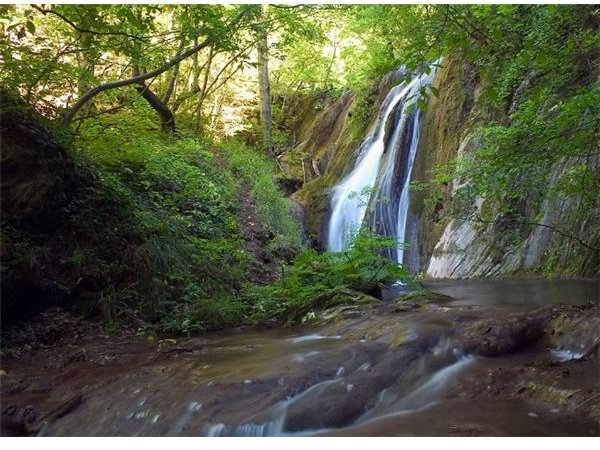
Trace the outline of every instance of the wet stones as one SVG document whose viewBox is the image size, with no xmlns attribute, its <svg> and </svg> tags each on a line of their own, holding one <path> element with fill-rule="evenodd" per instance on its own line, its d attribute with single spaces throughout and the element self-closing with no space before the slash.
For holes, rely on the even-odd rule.
<svg viewBox="0 0 600 450">
<path fill-rule="evenodd" d="M 477 321 L 459 328 L 458 334 L 460 346 L 465 352 L 477 354 L 483 356 L 493 356 L 511 353 L 533 345 L 541 341 L 546 345 L 552 348 L 565 349 L 583 354 L 589 353 L 591 358 L 595 356 L 600 338 L 598 331 L 600 327 L 600 307 L 596 305 L 572 306 L 563 305 L 556 307 L 545 307 L 528 314 L 514 314 L 502 317 Z"/>
<path fill-rule="evenodd" d="M 459 339 L 462 350 L 467 353 L 474 353 L 483 356 L 496 356 L 511 353 L 523 348 L 534 345 L 544 337 L 546 322 L 545 317 L 537 315 L 512 315 L 497 319 L 490 319 L 476 322 L 467 326 L 461 330 Z"/>
<path fill-rule="evenodd" d="M 416 345 L 407 345 L 395 351 L 390 351 L 380 360 L 366 370 L 361 370 L 362 366 L 338 381 L 331 384 L 318 393 L 318 401 L 311 397 L 304 398 L 300 401 L 292 403 L 288 409 L 284 429 L 289 432 L 293 432 L 329 428 L 337 428 L 348 425 L 360 417 L 365 411 L 375 405 L 382 390 L 395 383 L 398 379 L 421 354 L 421 349 Z"/>
<path fill-rule="evenodd" d="M 3 436 L 21 436 L 31 434 L 30 429 L 41 419 L 42 415 L 32 406 L 26 406 L 10 405 L 3 410 L 1 416 L 1 427 Z"/>
<path fill-rule="evenodd" d="M 565 306 L 565 305 L 554 307 L 549 310 L 549 320 L 546 332 L 549 346 L 554 348 L 568 350 L 574 353 L 579 353 L 583 356 L 590 358 L 597 358 L 600 341 L 600 306 L 590 303 L 579 306 Z"/>
</svg>

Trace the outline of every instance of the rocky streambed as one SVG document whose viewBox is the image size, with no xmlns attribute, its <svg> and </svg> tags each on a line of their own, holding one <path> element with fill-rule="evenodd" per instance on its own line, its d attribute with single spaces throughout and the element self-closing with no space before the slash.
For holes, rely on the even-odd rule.
<svg viewBox="0 0 600 450">
<path fill-rule="evenodd" d="M 500 281 L 433 283 L 427 286 L 434 294 L 391 295 L 391 299 L 376 306 L 343 306 L 321 313 L 313 324 L 295 328 L 264 330 L 238 330 L 185 339 L 81 337 L 77 342 L 33 350 L 17 358 L 2 358 L 2 435 L 89 436 L 163 436 L 167 435 L 203 436 L 331 435 L 344 436 L 479 436 L 534 435 L 596 436 L 600 434 L 600 369 L 598 355 L 600 320 L 597 281 L 527 281 L 511 282 Z"/>
</svg>

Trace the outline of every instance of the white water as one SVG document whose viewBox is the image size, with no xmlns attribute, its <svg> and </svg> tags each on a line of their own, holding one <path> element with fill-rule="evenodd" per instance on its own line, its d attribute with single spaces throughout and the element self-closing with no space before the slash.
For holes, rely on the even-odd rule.
<svg viewBox="0 0 600 450">
<path fill-rule="evenodd" d="M 310 434 L 311 430 L 300 432 L 290 433 L 283 431 L 288 409 L 291 405 L 308 397 L 318 397 L 322 393 L 324 389 L 334 383 L 339 382 L 338 377 L 336 379 L 326 380 L 318 383 L 312 386 L 300 393 L 285 400 L 279 402 L 271 407 L 263 416 L 272 418 L 262 423 L 255 423 L 251 421 L 247 423 L 230 428 L 221 423 L 208 426 L 207 436 L 213 437 L 228 436 L 240 437 L 289 436 L 300 436 Z"/>
<path fill-rule="evenodd" d="M 551 354 L 561 362 L 579 359 L 583 357 L 583 352 L 574 352 L 570 350 L 566 349 L 550 349 Z"/>
<path fill-rule="evenodd" d="M 378 403 L 371 409 L 357 419 L 348 429 L 366 423 L 388 417 L 413 413 L 424 409 L 436 403 L 436 399 L 460 371 L 475 359 L 471 356 L 459 356 L 455 362 L 434 372 L 425 382 L 410 392 L 400 396 L 391 389 L 384 389 L 380 394 Z M 292 432 L 285 431 L 285 423 L 290 406 L 297 402 L 313 398 L 318 399 L 324 390 L 336 383 L 346 384 L 347 392 L 351 392 L 354 386 L 344 383 L 345 369 L 341 366 L 337 371 L 335 378 L 316 383 L 302 392 L 277 403 L 262 415 L 263 421 L 255 422 L 251 420 L 243 424 L 229 428 L 222 423 L 210 425 L 207 429 L 207 436 L 236 436 L 240 437 L 261 436 L 305 436 L 332 430 L 327 428 L 307 430 Z M 364 363 L 357 371 L 365 370 L 370 364 Z"/>
<path fill-rule="evenodd" d="M 294 343 L 301 343 L 309 341 L 321 340 L 326 339 L 332 339 L 336 340 L 341 339 L 341 335 L 336 335 L 328 336 L 317 334 L 309 334 L 311 335 L 307 335 L 291 338 L 291 342 Z"/>
<path fill-rule="evenodd" d="M 354 425 L 397 415 L 402 415 L 421 410 L 435 404 L 438 397 L 441 391 L 446 388 L 456 375 L 465 367 L 475 360 L 473 356 L 461 356 L 452 364 L 443 368 L 436 372 L 423 384 L 411 392 L 404 396 L 398 397 L 387 390 L 382 391 L 378 404 L 371 410 L 367 412 L 356 421 Z"/>
<path fill-rule="evenodd" d="M 373 130 L 361 144 L 357 161 L 354 168 L 349 175 L 334 187 L 331 203 L 331 214 L 328 232 L 328 246 L 330 250 L 339 251 L 347 249 L 354 235 L 362 226 L 369 206 L 374 217 L 369 225 L 377 232 L 398 239 L 398 246 L 395 257 L 399 264 L 403 262 L 405 231 L 409 200 L 409 185 L 420 134 L 421 113 L 415 107 L 409 113 L 406 109 L 417 101 L 421 87 L 429 85 L 433 79 L 435 70 L 428 75 L 422 74 L 408 83 L 403 83 L 391 89 L 383 103 L 381 111 Z M 386 136 L 385 126 L 388 119 L 398 106 L 403 109 L 400 113 Z M 406 153 L 406 166 L 399 171 L 396 165 L 397 159 Z M 398 172 L 405 174 L 399 180 Z"/>
</svg>

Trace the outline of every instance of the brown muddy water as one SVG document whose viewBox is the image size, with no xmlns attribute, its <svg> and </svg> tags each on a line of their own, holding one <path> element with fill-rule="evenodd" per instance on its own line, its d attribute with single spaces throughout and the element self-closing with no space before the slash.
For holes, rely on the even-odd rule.
<svg viewBox="0 0 600 450">
<path fill-rule="evenodd" d="M 325 324 L 283 329 L 233 331 L 180 340 L 119 342 L 115 339 L 84 341 L 70 347 L 39 350 L 19 359 L 2 361 L 7 373 L 2 378 L 2 410 L 12 406 L 11 415 L 3 415 L 3 434 L 38 434 L 44 436 L 520 436 L 596 436 L 600 434 L 600 372 L 597 358 L 579 358 L 598 338 L 600 286 L 598 280 L 488 280 L 426 283 L 429 290 L 452 296 L 454 300 L 396 305 L 392 301 L 370 309 L 339 308 Z M 502 320 L 507 314 L 526 313 L 542 306 L 588 304 L 587 309 L 561 310 L 552 316 L 575 326 L 573 332 L 558 331 L 555 336 L 498 356 L 486 357 L 464 351 L 460 336 L 461 327 L 480 320 Z M 37 425 L 23 428 L 17 416 L 25 410 L 39 418 Z"/>
</svg>

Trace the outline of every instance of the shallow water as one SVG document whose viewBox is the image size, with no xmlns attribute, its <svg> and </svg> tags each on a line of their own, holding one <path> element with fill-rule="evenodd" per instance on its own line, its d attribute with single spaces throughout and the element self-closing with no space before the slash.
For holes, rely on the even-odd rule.
<svg viewBox="0 0 600 450">
<path fill-rule="evenodd" d="M 600 280 L 584 279 L 555 279 L 551 280 L 521 279 L 504 280 L 500 279 L 486 279 L 484 280 L 437 281 L 429 281 L 424 283 L 425 287 L 434 292 L 451 296 L 456 299 L 455 304 L 460 305 L 492 306 L 507 309 L 515 307 L 524 307 L 528 308 L 548 305 L 565 304 L 582 304 L 587 302 L 600 303 Z"/>
<path fill-rule="evenodd" d="M 31 386 L 8 396 L 3 389 L 3 401 L 44 402 L 51 405 L 78 391 L 85 399 L 78 408 L 43 429 L 41 435 L 129 435 L 244 436 L 363 435 L 367 436 L 508 435 L 599 435 L 597 424 L 568 410 L 555 411 L 527 403 L 505 387 L 515 380 L 501 378 L 537 361 L 561 362 L 576 357 L 579 350 L 535 348 L 506 357 L 484 358 L 460 353 L 452 334 L 457 322 L 561 303 L 581 304 L 598 301 L 598 281 L 582 280 L 471 281 L 427 282 L 429 290 L 455 297 L 453 302 L 428 305 L 420 311 L 395 314 L 369 314 L 319 327 L 216 333 L 176 344 L 184 350 L 164 352 L 153 344 L 125 344 L 113 347 L 99 344 L 87 348 L 88 361 L 55 371 L 46 371 L 47 363 L 35 375 L 24 366 L 22 378 Z M 599 371 L 578 369 L 571 365 L 568 388 L 594 386 Z M 487 395 L 488 389 L 499 390 L 496 396 Z M 6 381 L 23 382 L 10 376 Z"/>
</svg>

